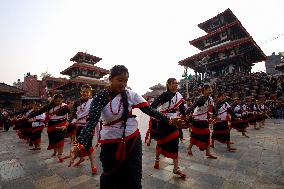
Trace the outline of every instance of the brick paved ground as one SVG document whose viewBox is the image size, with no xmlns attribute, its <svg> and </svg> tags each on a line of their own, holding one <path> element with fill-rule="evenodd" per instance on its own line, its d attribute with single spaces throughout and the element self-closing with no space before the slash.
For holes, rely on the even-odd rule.
<svg viewBox="0 0 284 189">
<path fill-rule="evenodd" d="M 187 157 L 186 152 L 187 142 L 180 143 L 180 161 L 181 167 L 187 174 L 188 178 L 185 180 L 181 180 L 175 177 L 171 172 L 173 166 L 170 159 L 164 158 L 161 159 L 161 170 L 156 170 L 153 168 L 155 147 L 152 143 L 151 147 L 143 146 L 143 188 L 147 189 L 164 188 L 174 189 L 177 188 L 222 188 L 226 189 L 237 188 L 284 188 L 284 120 L 267 120 L 265 128 L 260 130 L 248 129 L 250 138 L 245 138 L 235 131 L 231 131 L 232 139 L 238 149 L 235 153 L 227 152 L 225 146 L 220 144 L 216 143 L 214 153 L 218 155 L 218 160 L 213 160 L 205 158 L 203 153 L 195 148 L 193 149 L 194 157 Z M 43 135 L 43 149 L 40 151 L 29 151 L 28 146 L 17 138 L 13 130 L 8 132 L 0 132 L 0 189 L 4 189 L 15 188 L 19 189 L 46 188 L 50 189 L 59 188 L 99 188 L 99 175 L 101 172 L 100 166 L 98 175 L 91 176 L 88 161 L 85 161 L 82 166 L 75 168 L 74 167 L 68 168 L 66 162 L 59 164 L 55 158 L 50 158 L 51 152 L 46 150 L 47 144 L 47 140 L 46 131 Z M 70 144 L 65 145 L 66 152 L 70 148 Z M 188 134 L 185 130 L 185 137 L 188 138 Z M 146 130 L 142 128 L 142 134 Z M 96 159 L 99 165 L 98 155 Z M 96 152 L 99 153 L 99 148 Z"/>
</svg>

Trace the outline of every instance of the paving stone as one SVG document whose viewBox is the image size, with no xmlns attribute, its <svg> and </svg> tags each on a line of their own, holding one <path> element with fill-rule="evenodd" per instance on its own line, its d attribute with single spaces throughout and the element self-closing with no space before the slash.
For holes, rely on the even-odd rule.
<svg viewBox="0 0 284 189">
<path fill-rule="evenodd" d="M 191 163 L 189 167 L 189 168 L 194 170 L 197 171 L 204 173 L 207 173 L 209 169 L 209 166 L 204 165 L 196 163 Z"/>
<path fill-rule="evenodd" d="M 19 178 L 9 181 L 10 185 L 9 187 L 12 189 L 34 189 L 35 187 L 33 183 L 31 178 L 27 177 L 22 177 L 20 178 Z"/>
<path fill-rule="evenodd" d="M 152 175 L 152 177 L 159 179 L 166 182 L 170 180 L 174 175 L 172 172 L 164 170 L 161 170 Z"/>
<path fill-rule="evenodd" d="M 55 175 L 49 177 L 45 177 L 41 179 L 39 179 L 35 181 L 34 180 L 34 185 L 35 185 L 37 189 L 50 189 L 61 188 L 63 189 L 68 188 L 67 185 L 62 178 L 55 174 Z"/>
<path fill-rule="evenodd" d="M 222 186 L 221 188 L 224 189 L 253 189 L 255 188 L 241 181 L 233 180 L 235 181 L 225 181 Z"/>
<path fill-rule="evenodd" d="M 80 175 L 82 176 L 76 177 L 74 178 L 69 181 L 69 185 L 70 187 L 74 187 L 75 186 L 83 183 L 91 179 L 91 177 L 86 175 Z"/>
<path fill-rule="evenodd" d="M 221 187 L 225 179 L 221 177 L 210 174 L 205 174 L 203 175 L 197 179 L 197 183 L 199 183 L 199 185 L 205 187 L 210 186 L 210 188 L 215 189 L 215 188 L 217 189 Z"/>
<path fill-rule="evenodd" d="M 19 162 L 15 159 L 10 159 L 12 160 L 8 160 L 0 162 L 0 171 L 1 179 L 4 180 L 11 180 L 16 178 L 21 177 L 25 175 L 25 172 Z"/>
<path fill-rule="evenodd" d="M 99 189 L 100 187 L 99 188 L 99 183 L 95 180 L 90 179 L 77 185 L 73 187 L 70 188 L 74 189 Z"/>
<path fill-rule="evenodd" d="M 284 188 L 284 127 L 277 124 L 275 124 L 275 120 L 267 120 L 265 129 L 255 130 L 252 128 L 248 128 L 250 138 L 245 138 L 233 129 L 231 133 L 231 137 L 237 150 L 235 153 L 227 152 L 224 145 L 217 143 L 212 151 L 219 157 L 215 160 L 207 159 L 204 152 L 195 147 L 193 149 L 194 156 L 188 156 L 186 150 L 188 143 L 189 133 L 184 130 L 184 136 L 186 140 L 180 144 L 179 150 L 179 164 L 182 170 L 186 173 L 187 177 L 184 181 L 172 173 L 173 163 L 171 159 L 160 156 L 160 170 L 153 169 L 155 158 L 155 149 L 156 145 L 154 140 L 150 146 L 143 145 L 143 165 L 142 183 L 143 189 L 154 189 L 158 188 L 169 189 L 185 189 L 189 188 L 199 189 L 226 188 L 224 189 L 255 188 L 260 189 L 273 188 L 277 189 Z M 68 160 L 63 163 L 58 163 L 57 158 L 50 158 L 52 151 L 47 151 L 48 141 L 46 131 L 42 136 L 42 150 L 36 152 L 28 150 L 29 146 L 21 140 L 17 139 L 14 131 L 9 131 L 4 133 L 0 132 L 0 189 L 25 188 L 29 189 L 38 188 L 64 188 L 80 189 L 89 188 L 99 188 L 101 169 L 99 158 L 100 148 L 96 149 L 95 161 L 97 162 L 98 174 L 92 175 L 90 171 L 90 165 L 87 159 L 82 165 L 76 168 L 73 167 L 67 168 Z M 66 155 L 70 149 L 69 139 L 67 139 L 64 149 Z M 284 121 L 280 122 L 284 125 Z"/>
<path fill-rule="evenodd" d="M 197 180 L 193 179 L 189 177 L 188 176 L 185 180 L 177 178 L 173 178 L 168 182 L 174 185 L 179 187 L 180 188 L 192 188 L 194 186 L 198 185 L 198 184 Z"/>
<path fill-rule="evenodd" d="M 146 177 L 146 178 L 142 180 L 142 185 L 144 189 L 144 185 L 146 188 L 157 189 L 162 189 L 160 188 L 167 189 L 179 189 L 180 187 L 171 183 L 167 182 L 164 182 L 164 181 L 160 179 L 156 179 L 155 177 L 150 176 Z"/>
</svg>

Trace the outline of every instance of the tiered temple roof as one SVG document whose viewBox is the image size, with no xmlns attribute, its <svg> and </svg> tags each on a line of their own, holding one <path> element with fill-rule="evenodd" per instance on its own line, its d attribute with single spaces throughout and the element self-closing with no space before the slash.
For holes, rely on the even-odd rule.
<svg viewBox="0 0 284 189">
<path fill-rule="evenodd" d="M 214 38 L 219 38 L 218 42 L 219 41 L 222 42 L 227 40 L 227 36 L 220 36 L 220 32 L 221 34 L 223 32 L 225 35 L 229 30 L 233 32 L 237 33 L 242 37 L 249 37 L 250 35 L 242 25 L 240 21 L 236 20 L 236 21 L 221 27 L 205 35 L 190 41 L 189 43 L 194 46 L 200 50 L 204 50 L 206 48 L 211 48 L 209 47 L 215 45 L 215 43 L 210 44 L 210 46 L 204 46 L 203 40 L 206 39 L 210 39 L 214 40 Z"/>
<path fill-rule="evenodd" d="M 230 23 L 235 21 L 238 20 L 237 18 L 229 8 L 224 11 L 225 12 L 220 13 L 213 17 L 199 24 L 198 23 L 198 27 L 208 33 L 214 30 L 218 27 L 223 26 L 227 23 Z M 221 20 L 218 19 L 221 18 Z"/>
<path fill-rule="evenodd" d="M 223 12 L 212 18 L 198 25 L 202 29 L 207 33 L 207 34 L 191 41 L 188 43 L 203 51 L 178 62 L 180 65 L 188 67 L 200 73 L 206 73 L 210 75 L 216 74 L 221 74 L 221 75 L 232 72 L 232 70 L 246 72 L 250 71 L 253 64 L 265 60 L 266 56 L 237 18 L 229 8 Z"/>
<path fill-rule="evenodd" d="M 79 63 L 86 62 L 91 64 L 95 64 L 101 60 L 102 60 L 102 58 L 91 55 L 86 53 L 80 52 L 78 52 L 74 57 L 69 60 L 72 61 Z"/>
<path fill-rule="evenodd" d="M 72 78 L 77 76 L 79 74 L 83 74 L 85 72 L 90 76 L 98 78 L 100 78 L 108 74 L 109 72 L 108 70 L 95 66 L 89 64 L 83 63 L 74 63 L 74 64 L 61 72 L 60 73 L 64 75 L 68 75 Z"/>
<path fill-rule="evenodd" d="M 103 59 L 86 53 L 78 52 L 74 57 L 69 60 L 74 61 L 75 61 L 75 63 L 61 72 L 61 74 L 67 75 L 71 77 L 70 78 L 67 82 L 60 86 L 55 89 L 59 90 L 64 91 L 65 95 L 67 96 L 71 96 L 71 98 L 78 97 L 79 91 L 81 86 L 85 84 L 90 84 L 93 88 L 95 91 L 103 88 L 108 84 L 104 81 L 99 79 L 101 79 L 101 78 L 109 73 L 109 70 L 104 69 L 93 65 L 95 64 L 101 60 Z"/>
</svg>

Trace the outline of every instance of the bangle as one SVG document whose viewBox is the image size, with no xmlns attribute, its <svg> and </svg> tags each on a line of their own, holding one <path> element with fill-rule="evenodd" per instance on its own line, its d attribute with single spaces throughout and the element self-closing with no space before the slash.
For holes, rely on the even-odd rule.
<svg viewBox="0 0 284 189">
<path fill-rule="evenodd" d="M 82 152 L 85 148 L 83 145 L 78 143 L 77 145 L 76 143 L 76 146 L 79 152 Z"/>
</svg>

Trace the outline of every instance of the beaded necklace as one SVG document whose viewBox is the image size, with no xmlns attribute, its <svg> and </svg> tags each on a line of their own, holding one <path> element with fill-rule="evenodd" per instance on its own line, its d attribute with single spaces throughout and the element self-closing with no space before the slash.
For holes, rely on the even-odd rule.
<svg viewBox="0 0 284 189">
<path fill-rule="evenodd" d="M 110 103 L 109 104 L 111 113 L 114 115 L 118 115 L 120 113 L 122 105 L 122 99 L 120 99 L 118 111 L 116 113 L 113 111 L 112 104 L 112 100 L 110 96 L 109 97 Z"/>
</svg>

